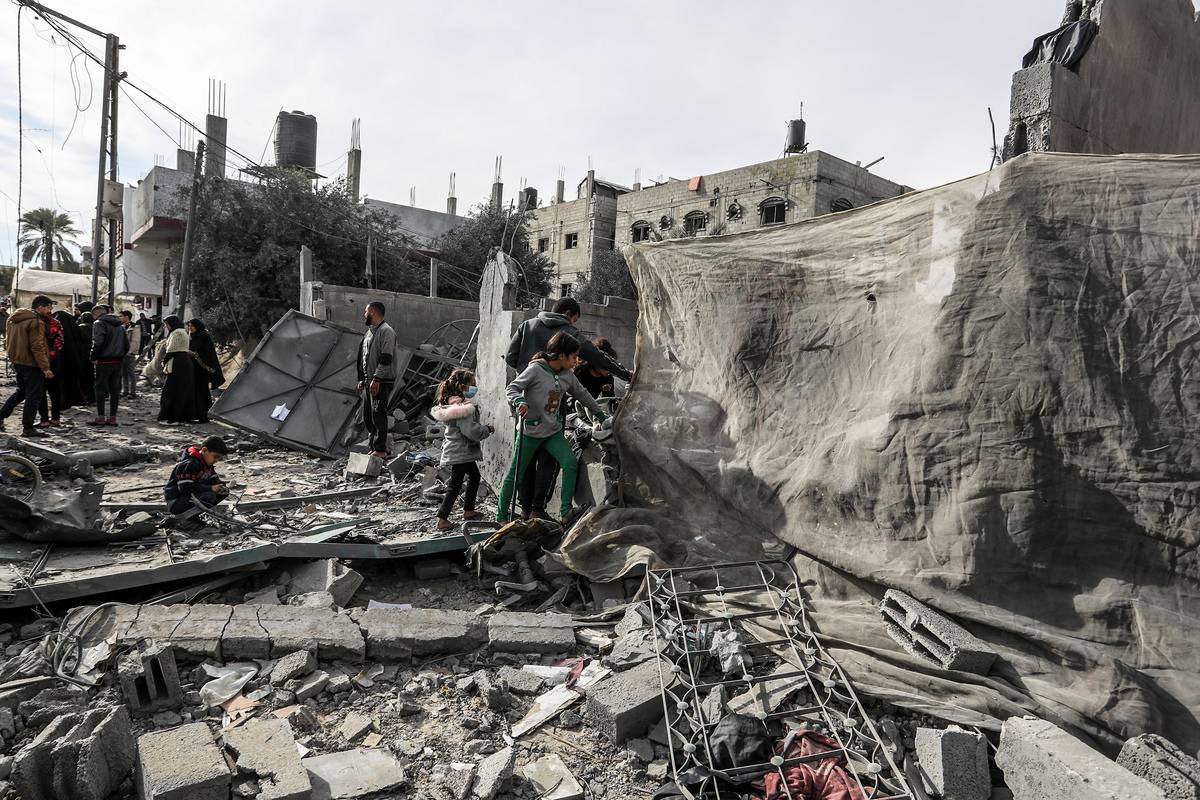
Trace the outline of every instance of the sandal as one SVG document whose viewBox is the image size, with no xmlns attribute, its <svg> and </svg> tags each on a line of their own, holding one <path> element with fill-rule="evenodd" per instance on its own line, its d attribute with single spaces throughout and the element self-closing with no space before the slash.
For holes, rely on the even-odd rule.
<svg viewBox="0 0 1200 800">
<path fill-rule="evenodd" d="M 453 526 L 451 522 L 447 519 L 440 518 L 437 518 L 436 526 L 437 530 L 441 531 L 445 531 L 450 530 Z"/>
<path fill-rule="evenodd" d="M 483 516 L 480 512 L 472 510 L 473 511 L 464 511 L 462 515 L 463 520 L 467 521 L 479 519 Z"/>
</svg>

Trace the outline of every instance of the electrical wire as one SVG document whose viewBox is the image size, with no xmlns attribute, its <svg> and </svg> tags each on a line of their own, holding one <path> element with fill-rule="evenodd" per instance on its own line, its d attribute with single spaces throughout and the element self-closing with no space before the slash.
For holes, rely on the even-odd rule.
<svg viewBox="0 0 1200 800">
<path fill-rule="evenodd" d="M 20 236 L 20 221 L 22 217 L 23 167 L 23 143 L 24 139 L 23 118 L 22 40 L 21 15 L 25 6 L 18 6 L 17 15 L 17 77 L 18 99 L 18 179 L 17 202 L 18 240 Z M 15 266 L 19 270 L 19 263 Z"/>
</svg>

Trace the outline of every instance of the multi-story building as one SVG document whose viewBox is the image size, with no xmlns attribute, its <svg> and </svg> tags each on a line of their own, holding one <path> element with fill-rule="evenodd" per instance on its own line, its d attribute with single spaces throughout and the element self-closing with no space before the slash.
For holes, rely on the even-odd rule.
<svg viewBox="0 0 1200 800">
<path fill-rule="evenodd" d="M 527 219 L 529 243 L 553 261 L 557 267 L 558 288 L 561 294 L 569 294 L 573 286 L 590 272 L 597 251 L 614 249 L 615 227 L 619 198 L 629 192 L 629 188 L 595 177 L 594 171 L 589 171 L 587 176 L 577 185 L 576 200 L 564 201 L 561 180 L 555 203 L 532 210 Z"/>
<path fill-rule="evenodd" d="M 565 295 L 592 270 L 597 253 L 643 241 L 682 236 L 713 235 L 790 222 L 846 210 L 903 194 L 912 189 L 877 176 L 862 167 L 817 150 L 748 166 L 682 180 L 674 179 L 644 188 L 636 183 L 632 189 L 595 177 L 592 171 L 577 187 L 577 200 L 563 201 L 560 184 L 557 202 L 533 210 L 529 216 L 529 241 L 557 265 L 558 290 Z"/>
</svg>

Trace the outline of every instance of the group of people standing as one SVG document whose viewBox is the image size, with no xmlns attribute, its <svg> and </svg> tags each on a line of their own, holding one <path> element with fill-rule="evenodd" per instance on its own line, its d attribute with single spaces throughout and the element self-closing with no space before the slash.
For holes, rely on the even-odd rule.
<svg viewBox="0 0 1200 800">
<path fill-rule="evenodd" d="M 54 312 L 55 301 L 43 295 L 34 297 L 29 308 L 10 313 L 4 327 L 7 356 L 16 373 L 17 387 L 0 408 L 0 431 L 22 401 L 22 436 L 34 438 L 47 436 L 44 429 L 63 426 L 61 415 L 66 408 L 95 404 L 97 416 L 88 423 L 97 426 L 116 426 L 121 398 L 137 397 L 139 358 L 149 354 L 156 367 L 168 373 L 158 419 L 166 423 L 206 421 L 211 401 L 211 390 L 224 382 L 214 343 L 199 319 L 190 321 L 187 331 L 177 316 L 161 321 L 125 309 L 115 314 L 110 306 L 83 301 L 75 306 L 75 315 L 63 309 Z"/>
<path fill-rule="evenodd" d="M 514 492 L 524 518 L 549 518 L 546 508 L 560 469 L 562 474 L 559 512 L 562 519 L 570 516 L 578 473 L 578 457 L 565 437 L 564 426 L 570 399 L 588 409 L 602 423 L 608 415 L 595 398 L 614 396 L 614 376 L 629 382 L 633 374 L 617 361 L 617 353 L 606 340 L 587 341 L 576 326 L 582 311 L 574 298 L 561 298 L 551 312 L 544 312 L 522 324 L 511 340 L 505 361 L 518 375 L 506 388 L 506 400 L 517 422 L 513 456 L 499 493 L 498 522 L 509 521 Z M 451 467 L 451 480 L 437 517 L 438 530 L 450 529 L 449 515 L 460 494 L 465 490 L 463 519 L 479 517 L 475 507 L 480 480 L 481 442 L 495 432 L 493 426 L 481 424 L 475 375 L 467 369 L 456 369 L 438 388 L 432 416 L 445 425 L 441 465 Z"/>
</svg>

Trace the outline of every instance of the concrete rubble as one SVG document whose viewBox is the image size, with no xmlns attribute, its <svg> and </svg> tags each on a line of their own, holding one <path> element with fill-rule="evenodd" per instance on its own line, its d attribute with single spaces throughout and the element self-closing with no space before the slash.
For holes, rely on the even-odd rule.
<svg viewBox="0 0 1200 800">
<path fill-rule="evenodd" d="M 1172 800 L 1200 800 L 1200 761 L 1184 752 L 1165 738 L 1150 733 L 1129 739 L 1122 747 L 1116 761 L 1131 772 L 1160 788 Z"/>
</svg>

